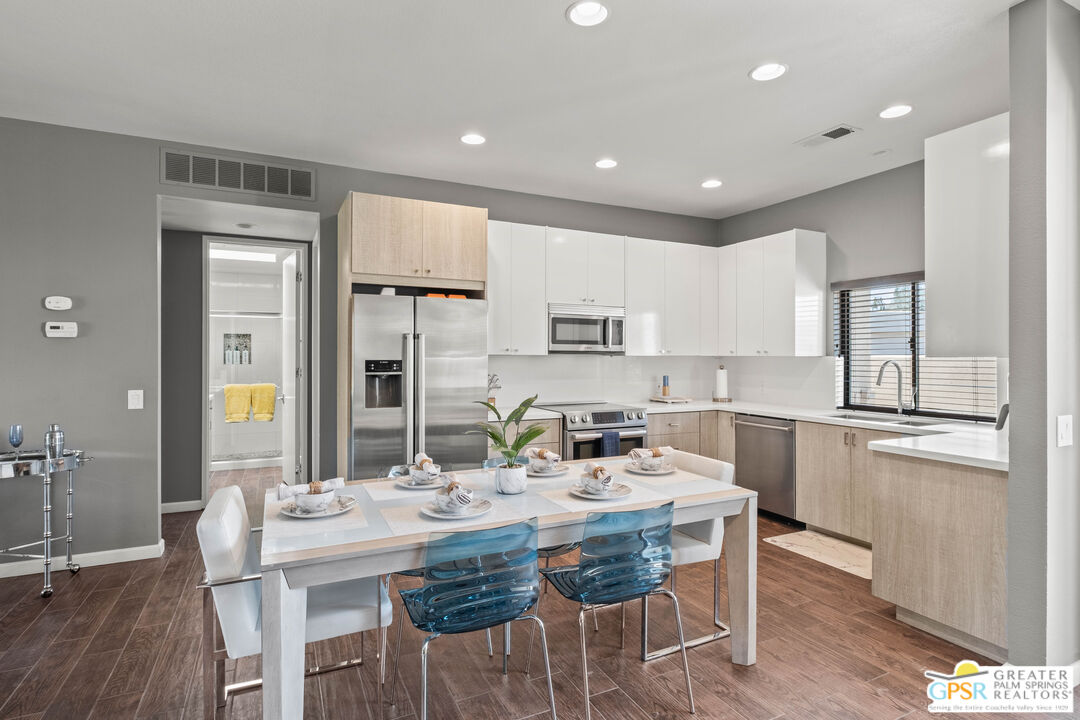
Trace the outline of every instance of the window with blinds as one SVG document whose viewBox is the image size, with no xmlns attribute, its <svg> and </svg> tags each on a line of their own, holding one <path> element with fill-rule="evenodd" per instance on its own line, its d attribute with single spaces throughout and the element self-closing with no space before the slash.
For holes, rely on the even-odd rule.
<svg viewBox="0 0 1080 720">
<path fill-rule="evenodd" d="M 997 411 L 997 358 L 975 357 L 927 357 L 925 353 L 925 285 L 921 278 L 908 276 L 873 281 L 851 282 L 834 285 L 834 340 L 837 359 L 836 394 L 838 407 L 871 410 L 896 410 L 898 371 L 892 364 L 886 367 L 879 386 L 877 380 L 881 366 L 892 360 L 902 371 L 903 383 L 901 395 L 908 413 L 960 418 L 993 419 Z"/>
</svg>

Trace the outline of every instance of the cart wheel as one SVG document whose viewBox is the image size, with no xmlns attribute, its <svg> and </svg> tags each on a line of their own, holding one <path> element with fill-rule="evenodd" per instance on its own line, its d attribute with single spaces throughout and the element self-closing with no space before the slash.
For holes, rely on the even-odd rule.
<svg viewBox="0 0 1080 720">
<path fill-rule="evenodd" d="M 72 563 L 68 568 L 72 574 L 77 574 L 81 568 L 80 564 Z"/>
<path fill-rule="evenodd" d="M 54 591 L 50 588 L 46 588 L 48 589 L 43 589 L 39 595 L 43 598 L 47 598 L 52 596 L 53 592 Z"/>
</svg>

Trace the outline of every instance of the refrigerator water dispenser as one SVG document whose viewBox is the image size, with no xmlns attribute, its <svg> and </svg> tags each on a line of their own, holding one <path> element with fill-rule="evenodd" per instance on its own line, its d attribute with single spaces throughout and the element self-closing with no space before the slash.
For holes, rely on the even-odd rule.
<svg viewBox="0 0 1080 720">
<path fill-rule="evenodd" d="M 365 408 L 402 408 L 402 362 L 398 360 L 365 360 Z"/>
</svg>

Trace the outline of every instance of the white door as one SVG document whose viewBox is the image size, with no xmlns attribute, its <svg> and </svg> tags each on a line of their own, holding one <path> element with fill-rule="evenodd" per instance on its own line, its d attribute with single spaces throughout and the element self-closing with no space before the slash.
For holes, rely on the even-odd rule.
<svg viewBox="0 0 1080 720">
<path fill-rule="evenodd" d="M 626 355 L 660 355 L 662 350 L 665 285 L 664 262 L 665 258 L 664 243 L 658 241 L 627 237 L 626 242 Z"/>
<path fill-rule="evenodd" d="M 734 356 L 737 352 L 737 303 L 738 299 L 737 286 L 737 245 L 729 245 L 717 248 L 717 277 L 718 325 L 717 354 L 721 356 Z"/>
<path fill-rule="evenodd" d="M 701 247 L 699 268 L 700 308 L 699 333 L 700 345 L 698 354 L 711 357 L 719 355 L 719 264 L 719 248 Z"/>
<path fill-rule="evenodd" d="M 282 268 L 282 380 L 277 411 L 281 416 L 283 454 L 282 459 L 282 479 L 288 483 L 307 483 L 307 463 L 304 454 L 306 446 L 306 397 L 304 391 L 305 383 L 300 376 L 304 366 L 303 279 L 302 254 L 297 250 L 284 259 Z"/>
<path fill-rule="evenodd" d="M 588 303 L 597 305 L 623 307 L 626 303 L 624 282 L 625 276 L 625 236 L 588 233 Z"/>
<path fill-rule="evenodd" d="M 588 302 L 588 249 L 587 232 L 552 228 L 546 228 L 546 289 L 547 303 L 584 304 Z"/>
<path fill-rule="evenodd" d="M 763 347 L 763 270 L 762 239 L 756 239 L 736 244 L 737 288 L 737 354 L 745 356 L 761 355 Z"/>
<path fill-rule="evenodd" d="M 487 279 L 488 323 L 488 355 L 512 354 L 513 306 L 513 281 L 515 280 L 512 244 L 512 227 L 510 223 L 497 221 L 489 221 L 487 250 L 488 256 Z M 520 273 L 521 277 L 529 274 L 527 270 Z"/>
<path fill-rule="evenodd" d="M 512 289 L 512 315 L 508 319 L 511 329 L 512 355 L 546 355 L 548 351 L 546 285 L 543 270 L 546 266 L 546 229 L 541 226 L 514 224 L 511 229 L 512 241 L 513 278 Z"/>
<path fill-rule="evenodd" d="M 790 231 L 762 238 L 763 298 L 763 332 L 762 353 L 771 356 L 795 356 L 795 231 Z"/>
<path fill-rule="evenodd" d="M 700 271 L 701 246 L 682 243 L 665 242 L 664 279 L 665 296 L 664 307 L 663 347 L 664 354 L 685 356 L 700 354 L 700 339 L 701 305 Z"/>
</svg>

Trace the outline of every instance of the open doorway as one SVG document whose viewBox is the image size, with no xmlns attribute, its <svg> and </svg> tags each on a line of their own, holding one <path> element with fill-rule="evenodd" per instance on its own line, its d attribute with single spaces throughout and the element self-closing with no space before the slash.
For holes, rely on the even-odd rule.
<svg viewBox="0 0 1080 720">
<path fill-rule="evenodd" d="M 307 245 L 302 243 L 205 236 L 205 336 L 203 344 L 206 379 L 209 492 L 230 484 L 240 485 L 247 495 L 260 496 L 283 481 L 289 484 L 307 481 L 307 395 L 301 378 L 307 377 L 305 339 Z"/>
<path fill-rule="evenodd" d="M 315 212 L 159 195 L 161 267 L 160 384 L 161 507 L 163 513 L 202 509 L 215 488 L 232 483 L 242 487 L 252 518 L 261 517 L 265 490 L 281 481 L 292 483 L 318 477 L 319 432 L 312 418 L 319 418 L 319 396 L 311 391 L 319 385 L 318 303 L 319 215 Z M 234 413 L 236 422 L 225 422 L 225 385 L 271 386 L 272 403 L 248 404 Z"/>
</svg>

